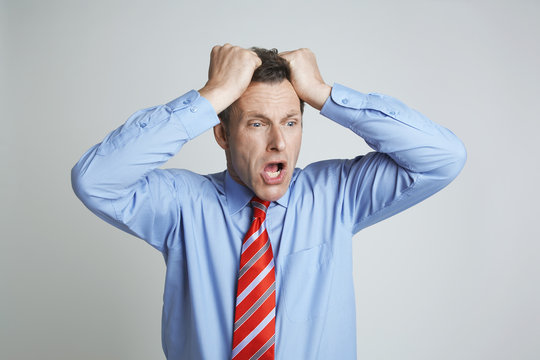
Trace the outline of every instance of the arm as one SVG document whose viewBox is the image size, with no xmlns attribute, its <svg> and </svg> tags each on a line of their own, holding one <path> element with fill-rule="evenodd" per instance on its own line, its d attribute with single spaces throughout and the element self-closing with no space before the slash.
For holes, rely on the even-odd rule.
<svg viewBox="0 0 540 360">
<path fill-rule="evenodd" d="M 462 142 L 449 130 L 431 121 L 420 113 L 408 107 L 394 98 L 378 94 L 363 94 L 334 83 L 331 95 L 321 110 L 321 114 L 350 129 L 365 140 L 368 145 L 376 151 L 346 162 L 342 169 L 342 175 L 346 178 L 345 187 L 344 210 L 352 215 L 351 221 L 354 234 L 362 229 L 397 213 L 425 199 L 449 184 L 459 173 L 463 167 L 466 159 L 466 151 Z"/>
<path fill-rule="evenodd" d="M 466 151 L 461 141 L 449 130 L 432 122 L 420 113 L 391 97 L 378 94 L 363 94 L 337 84 L 332 89 L 324 83 L 318 70 L 314 55 L 307 48 L 285 53 L 291 65 L 293 74 L 293 85 L 299 96 L 315 108 L 321 110 L 321 114 L 352 130 L 366 141 L 376 152 L 365 155 L 343 163 L 339 173 L 342 180 L 339 183 L 343 190 L 342 207 L 344 216 L 351 225 L 353 233 L 399 212 L 415 204 L 440 190 L 456 177 L 464 165 L 466 158 Z"/>
<path fill-rule="evenodd" d="M 73 168 L 71 174 L 73 189 L 82 202 L 95 214 L 109 223 L 121 229 L 146 240 L 153 246 L 163 252 L 165 237 L 173 230 L 179 215 L 176 196 L 176 188 L 186 188 L 187 183 L 177 183 L 179 177 L 173 177 L 169 171 L 156 169 L 177 153 L 185 143 L 218 123 L 217 117 L 210 103 L 195 91 L 190 92 L 166 104 L 139 111 L 132 115 L 127 122 L 106 136 L 104 140 L 87 151 Z"/>
<path fill-rule="evenodd" d="M 130 117 L 125 124 L 112 132 L 100 143 L 88 150 L 71 171 L 73 189 L 82 202 L 99 217 L 121 229 L 146 240 L 160 251 L 164 251 L 166 238 L 175 231 L 180 214 L 181 197 L 189 195 L 191 186 L 196 187 L 196 176 L 186 171 L 182 177 L 174 176 L 170 171 L 157 169 L 180 150 L 185 143 L 219 123 L 216 113 L 236 100 L 248 86 L 253 72 L 260 62 L 255 52 L 228 45 L 217 46 L 212 50 L 208 83 L 199 92 L 192 91 L 166 104 L 139 111 Z"/>
</svg>

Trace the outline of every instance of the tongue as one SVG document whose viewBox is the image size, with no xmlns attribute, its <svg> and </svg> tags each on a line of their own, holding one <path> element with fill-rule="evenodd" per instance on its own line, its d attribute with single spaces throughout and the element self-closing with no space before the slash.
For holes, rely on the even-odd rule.
<svg viewBox="0 0 540 360">
<path fill-rule="evenodd" d="M 273 163 L 275 164 L 270 164 L 265 166 L 264 171 L 267 172 L 277 172 L 279 167 L 278 168 L 278 164 L 277 164 Z"/>
</svg>

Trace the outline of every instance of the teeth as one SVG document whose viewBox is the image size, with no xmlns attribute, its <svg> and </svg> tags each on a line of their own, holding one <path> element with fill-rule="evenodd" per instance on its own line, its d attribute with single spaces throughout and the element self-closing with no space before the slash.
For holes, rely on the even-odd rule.
<svg viewBox="0 0 540 360">
<path fill-rule="evenodd" d="M 281 170 L 279 170 L 275 172 L 266 172 L 269 177 L 274 178 L 278 176 L 280 174 Z"/>
</svg>

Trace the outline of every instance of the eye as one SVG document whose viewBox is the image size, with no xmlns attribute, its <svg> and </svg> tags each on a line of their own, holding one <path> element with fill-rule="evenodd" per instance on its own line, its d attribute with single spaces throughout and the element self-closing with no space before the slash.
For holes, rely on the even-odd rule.
<svg viewBox="0 0 540 360">
<path fill-rule="evenodd" d="M 262 125 L 262 123 L 258 122 L 254 122 L 250 123 L 250 126 L 253 127 L 261 127 Z"/>
<path fill-rule="evenodd" d="M 296 121 L 288 121 L 286 124 L 286 126 L 291 127 L 296 125 Z"/>
</svg>

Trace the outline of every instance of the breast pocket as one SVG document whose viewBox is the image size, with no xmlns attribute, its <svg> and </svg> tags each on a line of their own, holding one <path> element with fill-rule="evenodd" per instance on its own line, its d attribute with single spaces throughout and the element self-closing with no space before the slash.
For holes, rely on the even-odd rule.
<svg viewBox="0 0 540 360">
<path fill-rule="evenodd" d="M 323 243 L 322 245 L 300 251 L 288 255 L 285 261 L 282 265 L 282 275 L 281 279 L 282 287 L 282 294 L 281 294 L 286 315 L 289 320 L 295 322 L 303 322 L 312 320 L 325 314 L 327 310 L 328 302 L 332 284 L 333 266 L 331 248 L 327 243 Z"/>
</svg>

